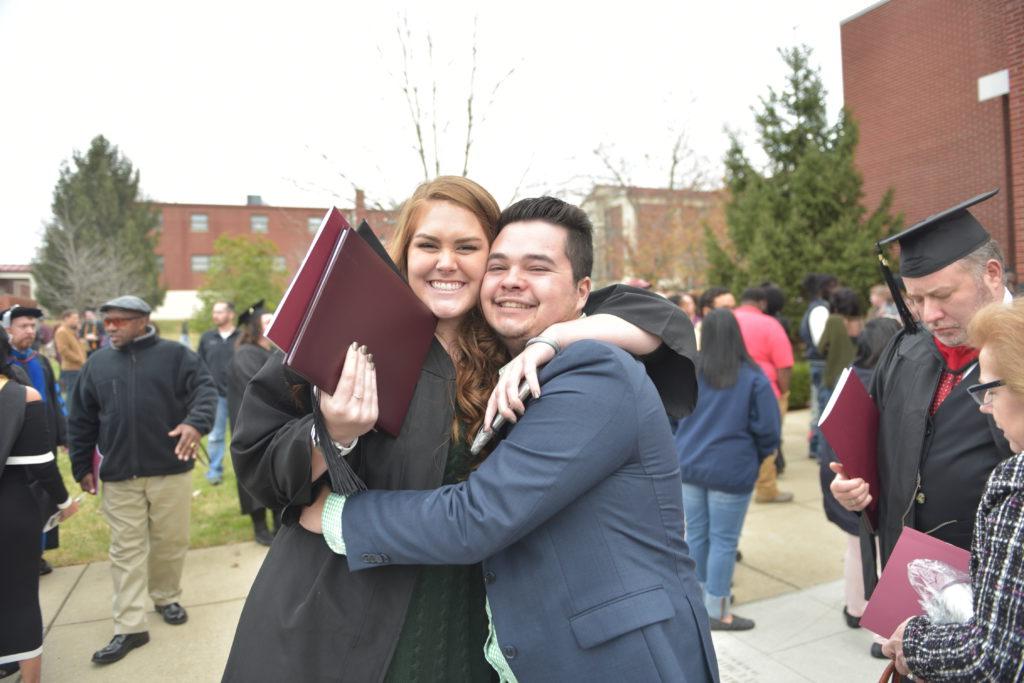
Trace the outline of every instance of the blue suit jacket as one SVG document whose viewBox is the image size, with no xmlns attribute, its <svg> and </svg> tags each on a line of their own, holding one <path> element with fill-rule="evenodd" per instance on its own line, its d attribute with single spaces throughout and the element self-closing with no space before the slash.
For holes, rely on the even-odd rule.
<svg viewBox="0 0 1024 683">
<path fill-rule="evenodd" d="M 692 560 L 685 545 L 679 468 L 665 410 L 642 366 L 624 351 L 598 342 L 578 342 L 559 354 L 541 371 L 542 394 L 487 460 L 464 482 L 431 491 L 367 491 L 348 498 L 342 518 L 349 567 L 353 571 L 392 564 L 482 564 L 495 628 L 504 656 L 520 681 L 604 680 L 609 681 L 718 681 L 717 665 Z"/>
</svg>

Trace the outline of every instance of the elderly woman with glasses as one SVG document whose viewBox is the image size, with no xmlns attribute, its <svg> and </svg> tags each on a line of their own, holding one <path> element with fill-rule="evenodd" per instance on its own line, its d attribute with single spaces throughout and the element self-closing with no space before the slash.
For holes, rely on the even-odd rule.
<svg viewBox="0 0 1024 683">
<path fill-rule="evenodd" d="M 970 567 L 974 614 L 965 624 L 935 624 L 926 616 L 912 617 L 899 626 L 882 650 L 895 659 L 898 672 L 931 681 L 1024 681 L 1024 451 L 1024 344 L 1024 300 L 1018 299 L 1012 305 L 990 304 L 973 319 L 969 329 L 970 344 L 980 350 L 980 383 L 966 389 L 979 404 L 981 411 L 990 414 L 1017 454 L 993 469 L 977 512 Z"/>
</svg>

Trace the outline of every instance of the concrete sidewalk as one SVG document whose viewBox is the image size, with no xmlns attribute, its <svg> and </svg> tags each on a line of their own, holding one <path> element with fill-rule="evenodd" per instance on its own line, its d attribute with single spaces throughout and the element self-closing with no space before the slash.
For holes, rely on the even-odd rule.
<svg viewBox="0 0 1024 683">
<path fill-rule="evenodd" d="M 735 572 L 735 612 L 757 621 L 756 629 L 744 633 L 714 633 L 722 681 L 876 681 L 886 663 L 869 657 L 871 633 L 847 628 L 842 616 L 842 558 L 846 543 L 841 531 L 826 521 L 822 510 L 817 463 L 807 458 L 806 435 L 808 416 L 803 410 L 787 416 L 785 435 L 787 470 L 779 485 L 797 495 L 793 504 L 751 505 L 740 544 L 744 559 Z M 41 579 L 41 599 L 46 629 L 43 660 L 43 681 L 189 681 L 193 683 L 219 681 L 246 594 L 266 551 L 253 542 L 191 551 L 186 562 L 183 603 L 189 610 L 188 624 L 168 627 L 154 611 L 148 616 L 151 642 L 116 664 L 101 667 L 91 664 L 90 655 L 108 642 L 112 634 L 109 562 L 59 568 Z"/>
</svg>

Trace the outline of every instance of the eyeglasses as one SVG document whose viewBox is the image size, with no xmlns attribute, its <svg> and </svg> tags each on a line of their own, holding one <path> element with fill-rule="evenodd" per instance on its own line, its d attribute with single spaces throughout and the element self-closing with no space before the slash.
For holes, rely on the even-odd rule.
<svg viewBox="0 0 1024 683">
<path fill-rule="evenodd" d="M 992 400 L 991 390 L 1000 387 L 1005 386 L 1004 380 L 994 380 L 986 383 L 970 385 L 966 390 L 969 394 L 979 406 L 986 406 L 991 404 Z"/>
<path fill-rule="evenodd" d="M 103 325 L 106 327 L 115 328 L 119 328 L 134 320 L 139 320 L 145 316 L 137 315 L 139 316 L 117 317 L 103 317 Z"/>
</svg>

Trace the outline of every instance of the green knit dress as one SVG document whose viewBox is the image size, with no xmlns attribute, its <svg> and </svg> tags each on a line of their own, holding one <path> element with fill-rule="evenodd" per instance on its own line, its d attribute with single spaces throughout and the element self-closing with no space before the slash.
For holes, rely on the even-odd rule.
<svg viewBox="0 0 1024 683">
<path fill-rule="evenodd" d="M 485 610 L 486 594 L 480 565 L 460 566 L 431 566 L 421 566 L 405 620 L 386 678 L 389 683 L 476 682 L 497 680 L 494 671 L 485 659 L 484 647 L 489 627 Z M 466 441 L 453 439 L 448 453 L 443 484 L 454 484 L 467 478 L 471 470 L 471 456 Z"/>
</svg>

